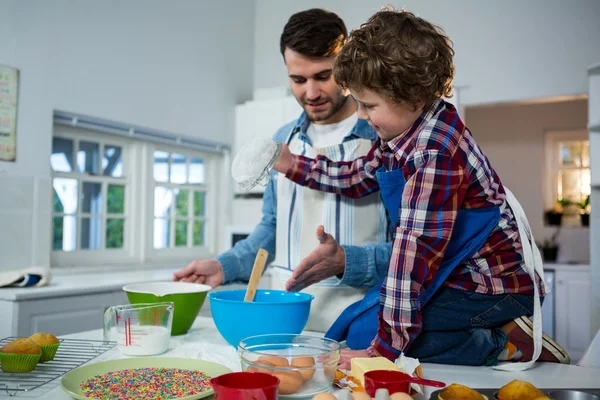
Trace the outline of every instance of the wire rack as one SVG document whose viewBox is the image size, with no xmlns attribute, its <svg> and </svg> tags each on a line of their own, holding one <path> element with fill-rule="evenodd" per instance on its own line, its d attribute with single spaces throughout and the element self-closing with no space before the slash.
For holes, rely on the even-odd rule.
<svg viewBox="0 0 600 400">
<path fill-rule="evenodd" d="M 36 367 L 33 371 L 26 373 L 7 373 L 0 370 L 0 395 L 5 391 L 8 396 L 14 396 L 21 392 L 28 392 L 40 387 L 60 377 L 70 371 L 99 356 L 114 347 L 117 343 L 113 342 L 73 339 L 60 339 L 61 343 L 59 347 L 54 360 L 43 363 L 38 363 Z M 0 347 L 17 338 L 15 337 L 8 337 L 0 340 Z"/>
</svg>

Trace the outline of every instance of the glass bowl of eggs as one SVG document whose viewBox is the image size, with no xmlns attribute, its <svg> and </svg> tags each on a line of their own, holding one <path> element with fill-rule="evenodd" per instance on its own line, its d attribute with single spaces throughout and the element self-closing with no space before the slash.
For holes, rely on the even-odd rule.
<svg viewBox="0 0 600 400">
<path fill-rule="evenodd" d="M 279 398 L 300 400 L 311 399 L 317 394 L 331 392 L 336 369 L 340 356 L 340 344 L 333 340 L 315 336 L 296 334 L 267 334 L 245 338 L 238 343 L 238 353 L 243 371 L 269 373 L 279 378 Z"/>
</svg>

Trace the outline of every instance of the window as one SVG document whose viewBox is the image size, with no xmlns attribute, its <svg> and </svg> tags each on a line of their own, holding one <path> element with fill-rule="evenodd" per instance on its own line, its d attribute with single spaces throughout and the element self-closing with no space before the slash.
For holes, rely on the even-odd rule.
<svg viewBox="0 0 600 400">
<path fill-rule="evenodd" d="M 155 249 L 178 247 L 186 247 L 203 246 L 205 242 L 204 236 L 206 193 L 204 159 L 179 153 L 172 153 L 160 150 L 154 150 L 153 156 L 154 206 L 154 234 L 153 243 Z"/>
<path fill-rule="evenodd" d="M 60 134 L 53 137 L 51 163 L 53 178 L 52 248 L 56 251 L 66 251 L 124 249 L 126 245 L 124 233 L 127 219 L 126 196 L 130 182 L 124 172 L 124 152 L 127 148 L 127 143 L 119 139 L 97 135 L 81 138 L 63 129 Z"/>
<path fill-rule="evenodd" d="M 52 266 L 77 265 L 85 266 L 109 264 L 171 263 L 179 265 L 191 259 L 214 256 L 218 245 L 215 239 L 221 229 L 216 221 L 224 216 L 224 207 L 214 200 L 228 194 L 228 185 L 217 185 L 228 173 L 229 158 L 220 149 L 204 151 L 172 139 L 173 145 L 161 144 L 168 141 L 162 138 L 156 142 L 130 134 L 110 134 L 75 126 L 55 123 L 50 164 L 52 171 Z"/>
<path fill-rule="evenodd" d="M 567 224 L 578 225 L 580 209 L 578 205 L 584 202 L 591 192 L 590 157 L 588 131 L 573 131 L 571 132 L 548 132 L 546 138 L 546 143 L 548 179 L 548 189 L 546 193 L 546 209 L 558 208 L 562 210 L 565 215 Z M 559 204 L 569 203 L 564 207 Z"/>
</svg>

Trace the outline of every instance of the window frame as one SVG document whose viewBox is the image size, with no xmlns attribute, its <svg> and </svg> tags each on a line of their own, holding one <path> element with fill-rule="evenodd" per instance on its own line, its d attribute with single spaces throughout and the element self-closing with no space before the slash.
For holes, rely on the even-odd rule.
<svg viewBox="0 0 600 400">
<path fill-rule="evenodd" d="M 557 186 L 558 188 L 558 174 L 561 169 L 559 166 L 560 154 L 559 143 L 566 141 L 589 141 L 589 135 L 587 129 L 578 129 L 580 130 L 548 131 L 545 134 L 545 178 L 544 201 L 545 210 L 549 210 L 554 208 L 558 199 Z M 587 168 L 591 168 L 589 167 L 580 167 L 580 169 Z"/>
<path fill-rule="evenodd" d="M 218 176 L 216 172 L 219 168 L 217 157 L 213 154 L 199 150 L 190 150 L 170 145 L 147 143 L 144 150 L 145 156 L 145 166 L 148 172 L 148 177 L 144 193 L 149 200 L 144 219 L 149 226 L 151 234 L 146 241 L 145 252 L 149 261 L 156 262 L 163 262 L 174 258 L 189 261 L 198 258 L 208 258 L 214 256 L 218 244 L 216 240 L 216 222 L 218 211 L 217 207 L 218 189 Z M 204 219 L 204 246 L 185 246 L 154 249 L 154 192 L 156 186 L 171 187 L 178 187 L 184 190 L 205 191 Z M 205 182 L 201 184 L 179 184 L 168 182 L 155 182 L 153 174 L 154 151 L 161 151 L 185 155 L 189 163 L 190 156 L 203 159 L 205 167 Z M 187 221 L 198 219 L 188 214 Z M 174 222 L 176 218 L 172 215 L 168 219 Z M 190 211 L 193 206 L 193 202 L 187 206 Z M 174 233 L 171 233 L 171 242 L 174 241 Z M 188 226 L 188 234 L 193 227 Z M 175 232 L 173 227 L 169 232 Z M 188 235 L 188 244 L 191 239 Z"/>
<path fill-rule="evenodd" d="M 77 208 L 75 213 L 77 228 L 76 249 L 72 251 L 56 250 L 51 245 L 51 266 L 97 265 L 107 263 L 113 263 L 117 260 L 126 263 L 134 262 L 133 243 L 133 231 L 134 217 L 132 213 L 132 203 L 133 199 L 132 181 L 136 173 L 135 163 L 131 162 L 133 140 L 94 131 L 88 131 L 82 128 L 54 125 L 53 138 L 58 137 L 72 140 L 74 144 L 73 153 L 73 172 L 67 172 L 55 171 L 50 165 L 51 177 L 50 205 L 54 202 L 54 178 L 76 179 L 78 183 L 77 192 Z M 82 212 L 81 202 L 82 182 L 102 183 L 102 211 L 101 216 L 103 223 L 101 243 L 105 247 L 106 237 L 106 221 L 108 217 L 106 207 L 106 201 L 107 185 L 117 183 L 125 187 L 124 209 L 123 216 L 124 221 L 123 248 L 117 249 L 80 249 L 81 233 L 81 221 L 87 213 Z M 101 175 L 92 175 L 80 172 L 77 165 L 77 154 L 81 140 L 105 145 L 116 145 L 122 148 L 123 178 L 118 178 Z M 51 214 L 51 242 L 53 243 L 54 218 L 57 214 L 52 207 Z M 94 137 L 86 137 L 93 133 Z M 93 256 L 93 264 L 89 261 Z"/>
<path fill-rule="evenodd" d="M 228 181 L 230 158 L 228 149 L 218 153 L 187 146 L 183 143 L 179 145 L 157 143 L 140 138 L 124 136 L 78 126 L 67 126 L 55 123 L 53 127 L 53 137 L 64 137 L 72 140 L 98 142 L 117 145 L 122 147 L 123 172 L 125 187 L 125 204 L 124 245 L 123 249 L 105 249 L 95 250 L 81 249 L 73 251 L 54 250 L 51 245 L 51 266 L 58 268 L 75 267 L 79 269 L 93 269 L 103 266 L 116 265 L 134 268 L 143 265 L 159 265 L 180 266 L 188 263 L 197 258 L 213 258 L 220 247 L 223 228 L 227 223 L 226 210 L 230 205 L 231 185 Z M 193 238 L 191 247 L 177 247 L 165 249 L 154 249 L 154 199 L 153 156 L 154 150 L 161 150 L 179 154 L 185 154 L 189 161 L 189 156 L 204 160 L 205 184 L 185 184 L 188 186 L 201 187 L 205 194 L 204 223 L 204 246 L 193 246 Z M 62 177 L 80 175 L 78 182 L 102 178 L 84 173 L 69 173 L 55 172 L 50 165 L 51 177 L 51 189 L 49 195 L 51 214 L 50 234 L 53 241 L 53 181 L 55 177 Z M 106 200 L 103 196 L 103 221 L 106 220 Z M 77 168 L 76 160 L 78 147 L 74 143 L 74 167 Z M 81 234 L 78 217 L 78 244 Z M 78 197 L 77 217 L 80 212 L 80 201 Z M 78 193 L 81 193 L 81 183 L 78 183 Z M 104 237 L 107 225 L 103 225 Z M 188 219 L 195 220 L 193 216 L 188 215 Z M 229 200 L 217 201 L 224 198 Z"/>
</svg>

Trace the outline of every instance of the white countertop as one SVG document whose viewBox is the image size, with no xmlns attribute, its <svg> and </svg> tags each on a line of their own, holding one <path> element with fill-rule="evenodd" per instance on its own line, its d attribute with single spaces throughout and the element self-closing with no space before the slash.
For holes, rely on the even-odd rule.
<svg viewBox="0 0 600 400">
<path fill-rule="evenodd" d="M 430 364 L 423 364 L 424 377 L 442 381 L 447 384 L 454 383 L 459 383 L 475 388 L 497 388 L 514 379 L 525 380 L 540 388 L 561 388 L 600 389 L 600 369 L 547 363 L 540 363 L 534 368 L 527 371 L 515 373 L 497 371 L 487 367 L 473 367 Z M 233 347 L 229 346 L 217 331 L 211 318 L 198 317 L 193 327 L 187 335 L 171 338 L 170 351 L 160 356 L 169 357 L 189 357 L 215 361 L 219 356 L 222 362 L 233 370 L 240 370 L 236 353 Z M 60 378 L 43 387 L 28 393 L 11 398 L 35 398 L 53 400 L 67 400 L 71 398 L 60 388 Z M 102 330 L 97 330 L 64 336 L 64 338 L 96 340 L 102 340 Z M 113 348 L 89 363 L 121 358 L 125 358 L 119 352 L 117 348 Z M 426 392 L 428 396 L 435 389 L 427 387 Z M 9 398 L 0 392 L 0 399 Z M 423 395 L 414 399 L 424 399 Z"/>
<path fill-rule="evenodd" d="M 156 281 L 171 281 L 174 272 L 181 268 L 164 268 L 158 269 L 142 268 L 134 269 L 130 268 L 121 270 L 111 267 L 110 271 L 92 272 L 87 273 L 52 269 L 52 277 L 48 286 L 40 287 L 10 288 L 0 288 L 0 300 L 17 301 L 66 296 L 107 292 L 121 290 L 122 286 L 133 283 Z"/>
<path fill-rule="evenodd" d="M 572 264 L 568 263 L 553 263 L 545 262 L 543 266 L 545 271 L 571 271 L 590 272 L 591 270 L 590 263 L 586 264 L 576 263 Z"/>
</svg>

